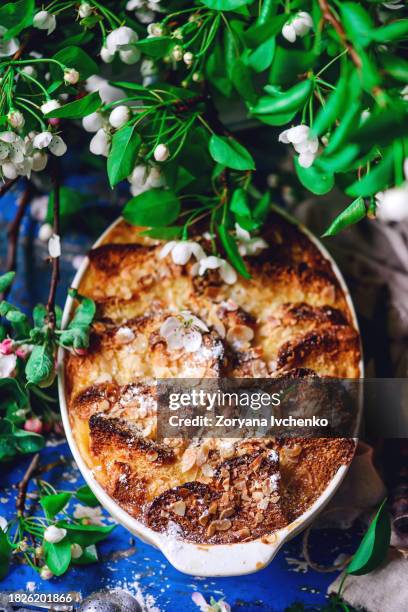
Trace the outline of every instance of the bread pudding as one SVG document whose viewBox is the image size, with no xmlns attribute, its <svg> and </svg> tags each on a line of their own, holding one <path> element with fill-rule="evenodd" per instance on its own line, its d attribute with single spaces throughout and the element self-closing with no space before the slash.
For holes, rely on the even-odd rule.
<svg viewBox="0 0 408 612">
<path fill-rule="evenodd" d="M 271 214 L 257 248 L 242 248 L 250 279 L 238 276 L 217 257 L 202 258 L 211 251 L 211 236 L 198 234 L 188 246 L 142 237 L 139 229 L 120 220 L 89 255 L 89 262 L 78 291 L 96 301 L 97 312 L 86 354 L 67 353 L 64 361 L 67 401 L 71 426 L 80 453 L 102 487 L 128 513 L 155 531 L 174 535 L 186 541 L 207 544 L 243 542 L 268 537 L 303 514 L 323 492 L 341 465 L 349 464 L 354 452 L 354 440 L 343 438 L 259 438 L 239 439 L 195 438 L 191 440 L 177 438 L 157 439 L 157 379 L 173 378 L 197 379 L 301 377 L 305 375 L 340 378 L 359 378 L 360 344 L 352 312 L 330 263 L 304 232 L 275 212 Z"/>
</svg>

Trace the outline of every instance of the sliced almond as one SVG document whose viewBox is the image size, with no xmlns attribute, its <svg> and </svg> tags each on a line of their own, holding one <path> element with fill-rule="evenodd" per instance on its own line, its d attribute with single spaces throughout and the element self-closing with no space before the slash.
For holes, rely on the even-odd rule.
<svg viewBox="0 0 408 612">
<path fill-rule="evenodd" d="M 186 511 L 186 505 L 184 501 L 180 500 L 179 500 L 168 506 L 171 511 L 179 516 L 184 516 Z"/>
<path fill-rule="evenodd" d="M 187 448 L 182 457 L 181 464 L 181 469 L 182 473 L 184 473 L 190 470 L 195 465 L 197 456 L 196 451 L 195 449 L 190 447 L 191 448 Z"/>
<path fill-rule="evenodd" d="M 229 329 L 226 336 L 226 340 L 236 349 L 240 349 L 241 348 L 253 340 L 254 336 L 254 332 L 252 328 L 244 325 L 235 325 Z"/>
</svg>

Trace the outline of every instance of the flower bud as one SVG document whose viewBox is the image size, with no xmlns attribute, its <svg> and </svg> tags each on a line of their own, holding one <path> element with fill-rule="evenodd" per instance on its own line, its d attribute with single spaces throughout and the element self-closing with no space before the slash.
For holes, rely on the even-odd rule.
<svg viewBox="0 0 408 612">
<path fill-rule="evenodd" d="M 128 65 L 131 65 L 139 61 L 141 55 L 139 50 L 136 47 L 128 50 L 119 50 L 119 56 L 122 62 Z"/>
<path fill-rule="evenodd" d="M 32 160 L 32 170 L 38 172 L 44 170 L 47 164 L 48 159 L 48 155 L 43 151 L 36 151 L 33 153 Z"/>
<path fill-rule="evenodd" d="M 17 178 L 18 174 L 17 170 L 14 164 L 10 162 L 5 162 L 7 163 L 3 163 L 1 167 L 4 178 L 12 180 L 16 178 Z"/>
<path fill-rule="evenodd" d="M 26 420 L 23 427 L 25 431 L 26 431 L 34 433 L 41 434 L 43 430 L 43 426 L 42 421 L 38 418 L 33 418 Z"/>
<path fill-rule="evenodd" d="M 177 61 L 181 61 L 183 58 L 183 49 L 180 45 L 176 45 L 173 49 L 171 55 L 173 60 Z"/>
<path fill-rule="evenodd" d="M 185 52 L 187 53 L 184 53 L 183 58 L 184 63 L 188 66 L 191 66 L 193 62 L 194 58 L 194 57 L 193 53 L 189 52 Z"/>
<path fill-rule="evenodd" d="M 52 578 L 53 577 L 53 573 L 52 572 L 48 567 L 49 566 L 45 565 L 41 568 L 40 573 L 40 577 L 44 580 L 48 580 Z"/>
<path fill-rule="evenodd" d="M 0 344 L 0 354 L 4 355 L 8 355 L 13 353 L 14 345 L 14 341 L 9 338 L 5 338 Z"/>
<path fill-rule="evenodd" d="M 159 162 L 163 162 L 167 160 L 170 156 L 170 152 L 168 148 L 165 144 L 158 144 L 154 150 L 154 156 L 155 160 Z"/>
<path fill-rule="evenodd" d="M 47 35 L 51 34 L 55 30 L 56 26 L 56 17 L 47 11 L 43 10 L 35 15 L 33 19 L 33 26 L 41 30 L 47 30 Z"/>
<path fill-rule="evenodd" d="M 50 99 L 41 105 L 40 109 L 43 114 L 46 114 L 50 112 L 59 108 L 60 108 L 60 104 L 58 100 L 52 99 Z"/>
<path fill-rule="evenodd" d="M 81 557 L 83 553 L 83 549 L 82 548 L 79 544 L 75 543 L 71 545 L 71 555 L 73 559 L 77 559 Z"/>
<path fill-rule="evenodd" d="M 74 85 L 78 83 L 80 75 L 78 71 L 73 68 L 69 68 L 64 70 L 64 82 L 67 84 Z"/>
<path fill-rule="evenodd" d="M 52 153 L 56 156 L 59 157 L 63 155 L 64 155 L 67 150 L 67 147 L 65 143 L 61 137 L 57 135 L 54 135 L 48 147 L 51 152 Z"/>
<path fill-rule="evenodd" d="M 159 23 L 152 23 L 147 26 L 147 31 L 149 36 L 152 37 L 159 37 L 163 35 L 164 31 L 163 26 Z"/>
<path fill-rule="evenodd" d="M 37 149 L 43 149 L 47 147 L 48 147 L 52 140 L 53 136 L 51 132 L 47 131 L 38 134 L 34 137 L 33 142 L 33 147 Z"/>
<path fill-rule="evenodd" d="M 37 72 L 34 67 L 35 66 L 29 65 L 22 67 L 22 72 L 28 75 L 29 76 L 33 76 L 34 78 L 37 74 Z"/>
<path fill-rule="evenodd" d="M 44 534 L 44 540 L 50 543 L 55 544 L 63 540 L 67 533 L 67 529 L 56 527 L 55 525 L 51 525 L 45 529 Z"/>
<path fill-rule="evenodd" d="M 97 112 L 94 112 L 89 115 L 85 116 L 82 120 L 82 124 L 85 131 L 92 133 L 97 132 L 103 125 L 103 119 L 101 114 Z"/>
<path fill-rule="evenodd" d="M 40 241 L 44 242 L 48 242 L 48 241 L 51 237 L 53 233 L 53 229 L 52 227 L 49 223 L 45 223 L 40 227 L 38 235 Z"/>
<path fill-rule="evenodd" d="M 14 111 L 9 112 L 7 116 L 10 126 L 16 129 L 19 129 L 23 127 L 25 123 L 25 120 L 23 114 L 19 111 L 14 110 Z"/>
<path fill-rule="evenodd" d="M 107 157 L 109 152 L 109 143 L 110 141 L 109 136 L 104 129 L 99 129 L 96 133 L 92 139 L 90 143 L 90 150 L 92 154 L 98 155 L 102 155 Z"/>
<path fill-rule="evenodd" d="M 101 59 L 106 63 L 112 63 L 114 59 L 115 55 L 114 51 L 113 53 L 108 50 L 106 46 L 102 46 L 100 52 Z"/>
<path fill-rule="evenodd" d="M 78 10 L 78 16 L 83 19 L 91 15 L 92 11 L 92 6 L 87 2 L 82 2 L 79 7 Z"/>
<path fill-rule="evenodd" d="M 109 122 L 111 126 L 115 128 L 119 128 L 126 124 L 129 120 L 131 115 L 129 107 L 125 105 L 121 105 L 114 108 L 110 114 L 109 118 Z"/>
<path fill-rule="evenodd" d="M 50 238 L 48 242 L 48 246 L 49 256 L 53 259 L 59 258 L 61 255 L 61 245 L 60 236 L 57 234 L 53 234 Z"/>
</svg>

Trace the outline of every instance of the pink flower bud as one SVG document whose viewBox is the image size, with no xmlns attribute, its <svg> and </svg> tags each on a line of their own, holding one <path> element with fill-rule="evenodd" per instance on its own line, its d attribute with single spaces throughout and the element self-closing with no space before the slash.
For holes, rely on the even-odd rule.
<svg viewBox="0 0 408 612">
<path fill-rule="evenodd" d="M 13 344 L 14 344 L 12 339 L 7 338 L 0 343 L 0 353 L 4 355 L 7 355 L 12 354 L 13 350 Z"/>
<path fill-rule="evenodd" d="M 79 356 L 83 356 L 87 354 L 87 349 L 83 348 L 75 348 L 74 351 L 75 354 Z"/>
<path fill-rule="evenodd" d="M 54 126 L 59 126 L 60 122 L 60 119 L 58 118 L 49 118 L 48 121 L 49 125 Z"/>
<path fill-rule="evenodd" d="M 30 432 L 39 434 L 42 433 L 43 429 L 43 425 L 41 420 L 37 418 L 31 418 L 26 421 L 24 425 L 24 430 Z"/>
</svg>

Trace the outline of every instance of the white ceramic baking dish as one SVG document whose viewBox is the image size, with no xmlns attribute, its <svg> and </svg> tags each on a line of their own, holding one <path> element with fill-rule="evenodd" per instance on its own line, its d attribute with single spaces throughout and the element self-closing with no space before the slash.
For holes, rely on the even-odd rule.
<svg viewBox="0 0 408 612">
<path fill-rule="evenodd" d="M 74 458 L 85 480 L 104 508 L 122 525 L 142 540 L 160 549 L 173 566 L 180 571 L 187 574 L 212 577 L 219 576 L 236 576 L 255 572 L 269 564 L 285 542 L 292 538 L 314 520 L 335 493 L 345 476 L 349 465 L 341 466 L 324 491 L 311 507 L 291 524 L 275 532 L 271 536 L 250 542 L 221 545 L 208 545 L 188 543 L 154 531 L 127 513 L 111 498 L 97 481 L 81 456 L 70 427 L 66 398 L 63 364 L 64 351 L 60 350 L 58 360 L 60 409 L 67 439 Z M 344 292 L 357 330 L 358 323 L 350 295 L 342 275 L 335 262 L 320 241 L 306 228 L 284 213 L 279 208 L 278 212 L 297 225 L 317 247 L 325 258 L 329 260 L 340 285 Z M 62 323 L 63 328 L 68 324 L 73 306 L 73 299 L 68 297 L 64 309 Z M 78 288 L 89 262 L 85 260 L 75 276 L 71 287 Z M 106 230 L 93 246 L 99 246 L 120 219 L 118 219 Z M 363 377 L 363 364 L 361 360 L 360 367 L 360 377 Z M 362 408 L 360 401 L 360 413 Z"/>
</svg>

